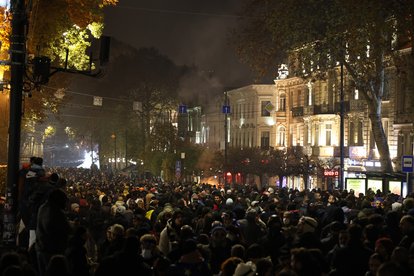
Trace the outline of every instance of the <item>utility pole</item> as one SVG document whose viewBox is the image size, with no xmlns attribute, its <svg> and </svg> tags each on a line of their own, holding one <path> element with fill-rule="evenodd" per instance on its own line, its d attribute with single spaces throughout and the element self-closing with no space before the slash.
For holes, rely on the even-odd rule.
<svg viewBox="0 0 414 276">
<path fill-rule="evenodd" d="M 16 190 L 17 186 L 20 157 L 21 123 L 23 91 L 23 79 L 25 68 L 26 44 L 25 32 L 26 22 L 25 5 L 24 0 L 15 0 L 11 2 L 12 15 L 10 44 L 11 60 L 11 78 L 10 83 L 11 87 L 10 94 L 10 116 L 8 144 L 8 160 L 7 175 L 6 198 L 6 203 L 4 207 L 4 220 L 3 243 L 7 246 L 16 246 L 16 203 L 17 195 Z"/>
<path fill-rule="evenodd" d="M 223 112 L 225 116 L 224 127 L 224 173 L 224 183 L 226 187 L 227 185 L 227 173 L 228 145 L 228 115 L 230 112 L 230 107 L 229 105 L 227 92 L 226 90 L 224 94 L 225 96 L 223 108 Z"/>
<path fill-rule="evenodd" d="M 344 90 L 344 70 L 343 61 L 341 61 L 340 68 L 340 178 L 339 189 L 342 190 L 344 189 Z"/>
</svg>

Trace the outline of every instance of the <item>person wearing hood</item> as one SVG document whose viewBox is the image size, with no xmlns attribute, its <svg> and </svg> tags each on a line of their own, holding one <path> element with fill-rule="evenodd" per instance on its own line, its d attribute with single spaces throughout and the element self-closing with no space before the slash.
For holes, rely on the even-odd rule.
<svg viewBox="0 0 414 276">
<path fill-rule="evenodd" d="M 166 225 L 164 229 L 162 230 L 160 234 L 159 247 L 160 251 L 166 256 L 170 253 L 173 247 L 173 243 L 178 241 L 180 234 L 180 229 L 183 224 L 182 220 L 183 216 L 182 215 L 182 211 L 179 209 L 175 209 L 172 215 L 171 219 L 168 220 Z"/>
<path fill-rule="evenodd" d="M 141 255 L 144 260 L 145 263 L 149 265 L 149 267 L 153 267 L 157 259 L 162 257 L 162 253 L 159 250 L 157 246 L 157 242 L 155 237 L 151 234 L 144 234 L 140 239 Z"/>
<path fill-rule="evenodd" d="M 64 254 L 68 244 L 69 235 L 71 230 L 71 227 L 64 211 L 68 200 L 66 193 L 59 189 L 55 189 L 50 193 L 46 202 L 40 206 L 38 213 L 38 217 L 36 231 L 36 240 L 35 245 L 37 256 L 37 260 L 39 271 L 39 275 L 43 276 L 45 272 L 47 264 L 52 256 L 58 254 Z"/>
<path fill-rule="evenodd" d="M 183 242 L 182 249 L 182 254 L 178 262 L 171 265 L 168 271 L 167 275 L 191 275 L 204 276 L 208 276 L 212 275 L 208 264 L 202 255 L 199 249 L 195 240 L 191 239 L 187 239 L 187 240 Z"/>
</svg>

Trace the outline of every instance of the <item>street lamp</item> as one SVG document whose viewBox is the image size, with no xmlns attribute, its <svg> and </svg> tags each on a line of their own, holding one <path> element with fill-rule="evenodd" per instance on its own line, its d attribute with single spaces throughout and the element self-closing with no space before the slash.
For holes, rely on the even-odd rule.
<svg viewBox="0 0 414 276">
<path fill-rule="evenodd" d="M 230 113 L 230 108 L 228 96 L 227 91 L 225 91 L 224 94 L 224 104 L 222 110 L 225 116 L 224 121 L 224 166 L 225 176 L 224 183 L 226 187 L 227 185 L 227 178 L 226 174 L 227 172 L 228 144 L 228 120 L 228 116 Z"/>
<path fill-rule="evenodd" d="M 182 173 L 182 177 L 184 181 L 182 182 L 185 182 L 185 167 L 184 163 L 185 157 L 185 152 L 181 152 L 181 159 Z"/>
<path fill-rule="evenodd" d="M 114 167 L 116 171 L 117 168 L 117 154 L 116 139 L 116 135 L 113 133 L 111 136 L 111 137 L 114 141 L 114 155 L 115 163 Z"/>
</svg>

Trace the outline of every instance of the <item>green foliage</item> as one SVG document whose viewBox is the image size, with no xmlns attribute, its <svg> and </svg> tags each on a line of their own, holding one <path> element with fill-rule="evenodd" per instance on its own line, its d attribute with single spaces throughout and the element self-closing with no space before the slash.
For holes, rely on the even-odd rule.
<svg viewBox="0 0 414 276">
<path fill-rule="evenodd" d="M 306 179 L 317 172 L 314 169 L 318 162 L 313 160 L 303 152 L 303 147 L 291 147 L 286 150 L 270 149 L 272 150 L 262 150 L 259 148 L 249 148 L 241 150 L 237 148 L 230 148 L 228 152 L 228 168 L 232 169 L 231 173 L 236 173 L 240 172 L 244 175 L 255 175 L 260 177 L 264 175 L 273 176 L 277 176 L 281 178 L 288 176 L 302 176 Z"/>
<path fill-rule="evenodd" d="M 29 52 L 38 56 L 47 56 L 59 66 L 63 67 L 66 57 L 66 49 L 69 49 L 68 68 L 79 70 L 89 70 L 89 55 L 88 50 L 91 42 L 90 35 L 99 38 L 102 33 L 103 27 L 103 9 L 102 1 L 78 0 L 65 1 L 67 0 L 41 1 L 33 1 L 29 15 L 30 28 L 28 35 L 28 46 Z"/>
</svg>

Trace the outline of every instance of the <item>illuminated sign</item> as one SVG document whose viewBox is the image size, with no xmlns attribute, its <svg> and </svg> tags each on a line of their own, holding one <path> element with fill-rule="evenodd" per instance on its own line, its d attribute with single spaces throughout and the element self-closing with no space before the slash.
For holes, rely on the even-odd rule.
<svg viewBox="0 0 414 276">
<path fill-rule="evenodd" d="M 365 147 L 357 146 L 350 146 L 349 149 L 349 157 L 352 159 L 356 159 L 361 158 L 366 156 L 366 151 Z"/>
<path fill-rule="evenodd" d="M 346 188 L 349 192 L 351 189 L 353 190 L 356 197 L 360 196 L 359 195 L 359 193 L 361 193 L 365 194 L 366 179 L 362 178 L 347 178 L 346 181 Z"/>
<path fill-rule="evenodd" d="M 402 185 L 401 181 L 389 181 L 389 191 L 394 194 L 401 195 Z"/>
<path fill-rule="evenodd" d="M 412 173 L 413 171 L 414 166 L 413 165 L 414 161 L 414 157 L 409 155 L 402 157 L 402 172 L 408 173 Z"/>
<path fill-rule="evenodd" d="M 382 185 L 382 180 L 368 179 L 368 183 L 367 188 L 369 189 L 370 187 L 372 191 L 376 192 L 377 190 L 381 190 L 381 191 L 383 190 Z"/>
<path fill-rule="evenodd" d="M 327 177 L 338 177 L 339 175 L 339 170 L 331 169 L 324 169 L 324 176 Z"/>
</svg>

